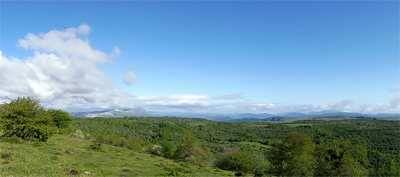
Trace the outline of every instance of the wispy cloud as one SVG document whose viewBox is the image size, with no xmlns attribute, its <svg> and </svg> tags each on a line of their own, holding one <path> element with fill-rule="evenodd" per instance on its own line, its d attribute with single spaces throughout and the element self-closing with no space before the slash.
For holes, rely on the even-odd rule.
<svg viewBox="0 0 400 177">
<path fill-rule="evenodd" d="M 397 85 L 389 90 L 391 92 L 395 92 L 400 91 L 400 84 Z"/>
</svg>

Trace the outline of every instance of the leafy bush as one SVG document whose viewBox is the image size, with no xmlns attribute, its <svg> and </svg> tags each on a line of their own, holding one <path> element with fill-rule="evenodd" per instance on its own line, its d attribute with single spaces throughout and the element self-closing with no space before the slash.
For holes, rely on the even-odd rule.
<svg viewBox="0 0 400 177">
<path fill-rule="evenodd" d="M 239 173 L 246 173 L 252 169 L 250 155 L 246 152 L 240 151 L 238 152 L 232 152 L 226 155 L 226 157 L 217 162 L 217 167 L 218 167 L 225 170 L 230 170 L 235 171 Z"/>
<path fill-rule="evenodd" d="M 207 149 L 202 148 L 199 142 L 195 140 L 191 139 L 186 141 L 182 144 L 178 146 L 176 152 L 175 150 L 174 158 L 176 159 L 180 159 L 190 163 L 207 165 L 211 155 L 210 151 Z"/>
<path fill-rule="evenodd" d="M 4 134 L 1 136 L 6 137 L 11 137 L 15 136 L 24 140 L 31 141 L 40 141 L 44 142 L 53 135 L 58 128 L 65 128 L 69 125 L 72 120 L 68 113 L 60 110 L 47 110 L 39 104 L 39 100 L 28 97 L 19 97 L 15 99 L 8 98 L 9 103 L 5 103 L 0 106 L 0 128 Z"/>
<path fill-rule="evenodd" d="M 162 151 L 163 157 L 168 158 L 173 158 L 175 151 L 174 147 L 171 145 L 167 143 L 163 143 L 161 144 L 162 148 Z"/>
<path fill-rule="evenodd" d="M 32 141 L 45 141 L 54 134 L 55 130 L 57 130 L 57 127 L 52 126 L 52 116 L 46 112 L 46 110 L 40 105 L 38 100 L 27 97 L 28 98 L 22 97 L 23 98 L 18 97 L 18 98 L 13 100 L 9 99 L 10 103 L 5 103 L 0 106 L 0 129 L 5 133 L 1 136 L 8 137 L 16 136 L 25 140 Z"/>
</svg>

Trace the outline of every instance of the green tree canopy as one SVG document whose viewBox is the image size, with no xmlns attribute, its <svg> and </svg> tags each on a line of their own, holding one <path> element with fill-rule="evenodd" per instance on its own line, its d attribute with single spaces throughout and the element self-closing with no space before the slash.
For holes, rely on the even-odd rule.
<svg viewBox="0 0 400 177">
<path fill-rule="evenodd" d="M 271 172 L 277 175 L 292 176 L 311 176 L 314 174 L 315 162 L 314 152 L 315 150 L 315 146 L 312 141 L 311 136 L 300 132 L 290 132 L 287 136 L 281 143 L 274 146 L 272 148 L 269 152 L 269 159 L 271 163 Z"/>
<path fill-rule="evenodd" d="M 316 150 L 316 154 L 318 165 L 316 169 L 316 175 L 319 176 L 365 176 L 369 174 L 365 167 L 369 165 L 367 157 L 367 150 L 364 146 L 358 145 L 352 145 L 350 141 L 342 139 L 338 139 L 319 145 Z"/>
</svg>

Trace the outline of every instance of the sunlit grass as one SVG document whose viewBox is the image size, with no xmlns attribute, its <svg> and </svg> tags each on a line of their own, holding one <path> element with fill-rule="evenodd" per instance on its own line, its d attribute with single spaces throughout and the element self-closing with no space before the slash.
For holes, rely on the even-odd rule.
<svg viewBox="0 0 400 177">
<path fill-rule="evenodd" d="M 49 139 L 47 143 L 37 147 L 27 144 L 14 144 L 2 142 L 0 145 L 0 155 L 10 154 L 11 158 L 0 159 L 0 176 L 70 176 L 69 172 L 74 169 L 81 175 L 85 175 L 84 172 L 90 172 L 90 176 L 168 176 L 172 175 L 187 176 L 234 176 L 233 172 L 216 169 L 197 165 L 178 162 L 160 157 L 134 151 L 129 149 L 111 146 L 107 145 L 103 145 L 103 151 L 93 151 L 88 148 L 92 141 L 60 135 L 55 135 Z M 10 162 L 7 164 L 2 164 L 5 162 Z"/>
</svg>

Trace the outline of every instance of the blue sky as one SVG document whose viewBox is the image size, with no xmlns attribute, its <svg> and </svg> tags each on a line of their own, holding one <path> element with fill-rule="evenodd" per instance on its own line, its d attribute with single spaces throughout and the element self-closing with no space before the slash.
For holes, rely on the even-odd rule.
<svg viewBox="0 0 400 177">
<path fill-rule="evenodd" d="M 379 2 L 375 1 L 357 2 L 323 1 L 285 2 L 268 1 L 260 2 L 139 2 L 134 1 L 110 2 L 51 2 L 47 1 L 29 2 L 19 2 L 1 1 L 1 27 L 0 96 L 35 96 L 48 106 L 67 110 L 119 108 L 144 108 L 151 111 L 230 112 L 276 113 L 294 111 L 303 112 L 327 110 L 351 111 L 369 113 L 398 112 L 400 103 L 399 88 L 399 1 Z M 21 73 L 13 73 L 22 68 L 27 68 Z"/>
</svg>

